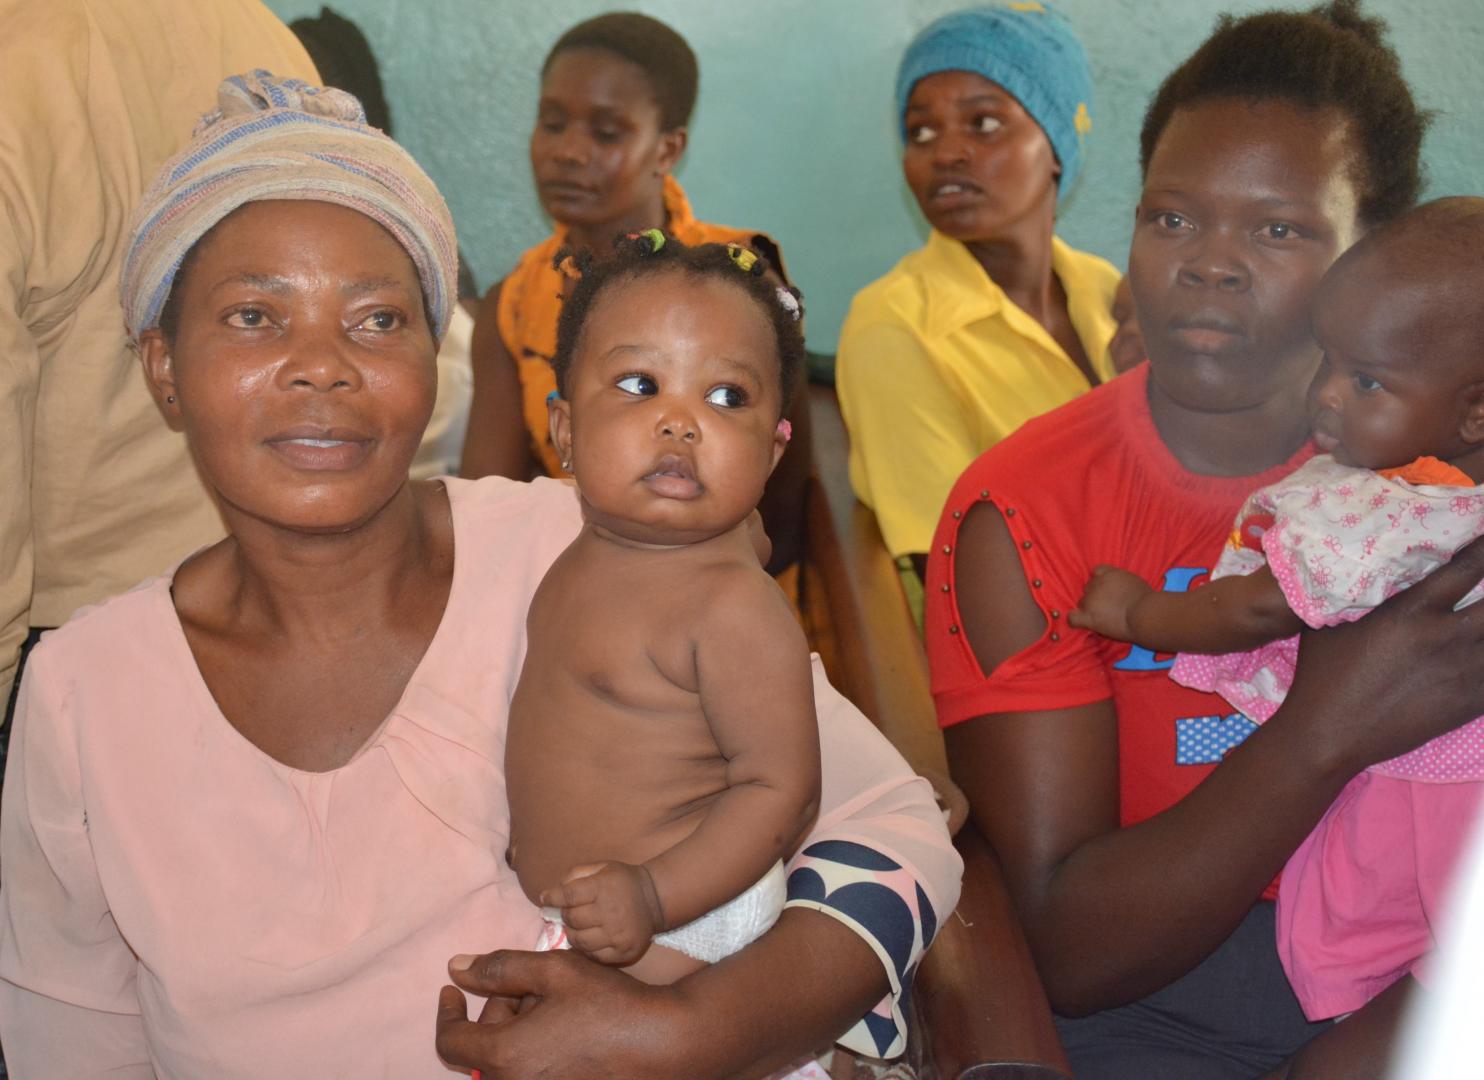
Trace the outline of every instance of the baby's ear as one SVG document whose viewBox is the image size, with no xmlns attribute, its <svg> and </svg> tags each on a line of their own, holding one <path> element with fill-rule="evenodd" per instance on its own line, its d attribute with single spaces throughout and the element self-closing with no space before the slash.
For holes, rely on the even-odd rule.
<svg viewBox="0 0 1484 1080">
<path fill-rule="evenodd" d="M 778 422 L 774 432 L 772 454 L 772 463 L 770 467 L 770 474 L 777 466 L 787 448 L 792 436 L 792 423 L 786 418 L 782 418 Z"/>
<path fill-rule="evenodd" d="M 1484 443 L 1484 380 L 1469 386 L 1464 393 L 1465 410 L 1460 426 L 1460 436 L 1469 446 Z"/>
<path fill-rule="evenodd" d="M 570 472 L 572 457 L 572 430 L 570 408 L 570 403 L 554 391 L 547 399 L 549 430 L 553 446 L 564 469 Z"/>
</svg>

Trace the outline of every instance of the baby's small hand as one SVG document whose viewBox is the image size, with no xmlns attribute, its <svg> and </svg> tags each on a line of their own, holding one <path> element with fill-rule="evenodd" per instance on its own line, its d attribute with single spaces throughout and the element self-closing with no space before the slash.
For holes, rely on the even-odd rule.
<svg viewBox="0 0 1484 1080">
<path fill-rule="evenodd" d="M 650 874 L 645 867 L 616 862 L 576 866 L 566 876 L 562 885 L 542 893 L 541 903 L 561 908 L 568 940 L 575 949 L 602 963 L 621 966 L 635 962 L 646 952 L 655 933 L 664 929 L 662 908 Z"/>
<path fill-rule="evenodd" d="M 1095 568 L 1078 607 L 1068 614 L 1068 623 L 1075 627 L 1084 628 L 1117 640 L 1131 641 L 1130 619 L 1134 608 L 1142 598 L 1153 591 L 1145 581 L 1132 573 L 1115 567 L 1103 565 Z"/>
</svg>

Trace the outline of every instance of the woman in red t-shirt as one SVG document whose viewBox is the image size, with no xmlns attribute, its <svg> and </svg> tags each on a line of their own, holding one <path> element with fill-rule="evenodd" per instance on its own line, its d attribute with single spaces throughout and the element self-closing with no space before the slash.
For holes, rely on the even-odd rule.
<svg viewBox="0 0 1484 1080">
<path fill-rule="evenodd" d="M 1299 675 L 1283 709 L 1257 732 L 1218 697 L 1181 689 L 1164 676 L 1169 659 L 1066 626 L 1094 564 L 1122 565 L 1169 590 L 1185 590 L 1209 571 L 1244 495 L 1295 468 L 1312 453 L 1304 394 L 1320 358 L 1309 331 L 1309 300 L 1324 271 L 1364 230 L 1404 211 L 1417 197 L 1423 116 L 1416 108 L 1379 22 L 1361 17 L 1353 0 L 1302 13 L 1267 13 L 1227 22 L 1163 84 L 1146 117 L 1142 138 L 1144 181 L 1128 270 L 1151 362 L 1029 425 L 971 465 L 952 494 L 933 544 L 925 631 L 953 773 L 970 798 L 974 820 L 999 852 L 1053 1006 L 1066 1018 L 1058 1024 L 1079 1079 L 1152 1077 L 1365 1076 L 1379 1071 L 1410 979 L 1401 981 L 1337 1027 L 1305 1022 L 1277 960 L 1265 888 L 1352 775 L 1484 712 L 1484 684 L 1462 673 L 1479 670 L 1483 617 L 1449 609 L 1484 572 L 1484 546 L 1465 550 L 1445 569 L 1357 625 L 1306 635 Z"/>
</svg>

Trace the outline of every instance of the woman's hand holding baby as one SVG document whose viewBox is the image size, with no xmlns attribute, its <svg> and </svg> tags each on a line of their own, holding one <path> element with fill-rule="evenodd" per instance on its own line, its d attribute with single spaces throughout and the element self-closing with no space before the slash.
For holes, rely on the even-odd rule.
<svg viewBox="0 0 1484 1080">
<path fill-rule="evenodd" d="M 1301 745 L 1319 757 L 1319 767 L 1335 768 L 1344 776 L 1408 751 L 1484 713 L 1484 681 L 1478 677 L 1484 658 L 1484 602 L 1453 611 L 1454 605 L 1484 577 L 1484 539 L 1477 539 L 1458 551 L 1449 563 L 1356 622 L 1304 633 L 1294 683 L 1277 718 L 1303 727 Z"/>
<path fill-rule="evenodd" d="M 664 911 L 652 877 L 646 867 L 616 862 L 577 866 L 568 872 L 561 885 L 543 892 L 541 898 L 543 904 L 561 909 L 569 943 L 577 950 L 602 963 L 621 966 L 635 962 L 647 951 L 655 934 L 665 929 Z"/>
<path fill-rule="evenodd" d="M 1134 611 L 1141 600 L 1154 591 L 1143 579 L 1123 569 L 1102 564 L 1095 568 L 1077 608 L 1067 614 L 1070 626 L 1086 629 L 1120 641 L 1134 641 L 1131 626 Z"/>
<path fill-rule="evenodd" d="M 601 966 L 566 950 L 546 953 L 503 951 L 480 956 L 456 956 L 449 966 L 450 979 L 463 991 L 489 999 L 479 1021 L 470 1021 L 464 993 L 450 985 L 442 988 L 438 1001 L 436 1044 L 438 1055 L 449 1064 L 478 1070 L 485 1080 L 580 1080 L 637 1075 L 704 1075 L 697 1071 L 686 1073 L 686 1061 L 712 1021 L 698 1022 L 686 1014 L 681 995 L 671 988 L 652 986 L 612 968 Z"/>
</svg>

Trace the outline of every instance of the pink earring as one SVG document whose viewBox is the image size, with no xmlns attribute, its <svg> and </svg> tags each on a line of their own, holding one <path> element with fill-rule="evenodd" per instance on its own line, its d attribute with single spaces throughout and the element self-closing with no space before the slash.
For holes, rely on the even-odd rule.
<svg viewBox="0 0 1484 1080">
<path fill-rule="evenodd" d="M 779 419 L 776 430 L 783 436 L 785 443 L 791 440 L 792 432 L 792 424 L 787 418 Z"/>
</svg>

